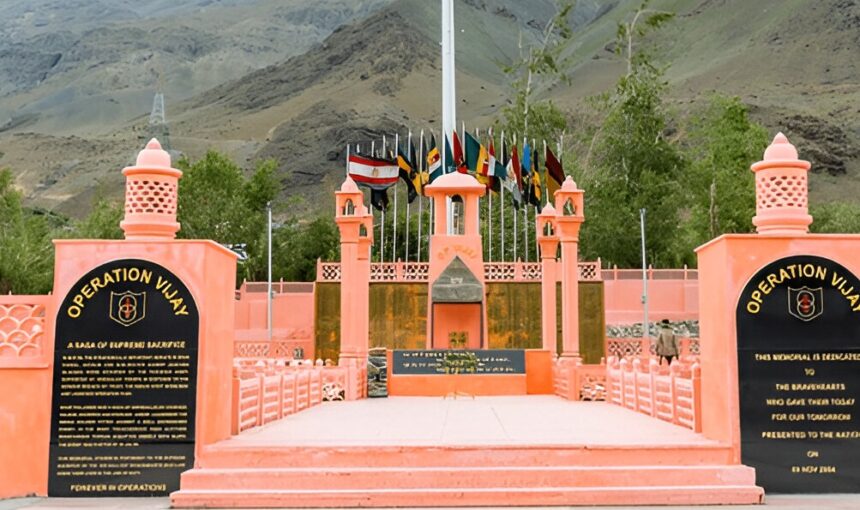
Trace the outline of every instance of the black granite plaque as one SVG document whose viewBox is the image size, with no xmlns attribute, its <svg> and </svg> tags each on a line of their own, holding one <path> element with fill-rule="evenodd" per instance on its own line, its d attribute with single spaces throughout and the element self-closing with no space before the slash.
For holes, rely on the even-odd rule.
<svg viewBox="0 0 860 510">
<path fill-rule="evenodd" d="M 758 483 L 771 493 L 857 492 L 860 488 L 860 428 L 857 401 L 860 396 L 860 280 L 839 264 L 817 256 L 793 256 L 768 264 L 752 278 L 741 295 L 737 310 L 742 462 L 756 468 Z"/>
<path fill-rule="evenodd" d="M 403 375 L 424 375 L 445 374 L 444 362 L 447 354 L 467 352 L 474 353 L 478 361 L 478 365 L 474 373 L 481 375 L 516 374 L 525 374 L 525 350 L 515 350 L 489 349 L 485 350 L 394 350 L 392 358 L 392 373 Z"/>
<path fill-rule="evenodd" d="M 64 299 L 57 314 L 53 381 L 48 494 L 52 496 L 149 496 L 166 495 L 179 488 L 179 474 L 193 466 L 199 317 L 193 298 L 183 282 L 162 266 L 143 260 L 118 260 L 103 265 L 91 271 L 74 285 Z"/>
</svg>

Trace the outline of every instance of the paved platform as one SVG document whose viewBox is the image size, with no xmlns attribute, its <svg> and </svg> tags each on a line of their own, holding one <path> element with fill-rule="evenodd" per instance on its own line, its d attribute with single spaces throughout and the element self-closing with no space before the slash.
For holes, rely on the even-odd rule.
<svg viewBox="0 0 860 510">
<path fill-rule="evenodd" d="M 170 508 L 169 498 L 82 498 L 78 499 L 56 498 L 21 498 L 23 499 L 0 500 L 0 510 L 69 510 L 92 509 L 115 510 L 165 510 Z M 733 510 L 760 510 L 764 507 L 782 510 L 855 510 L 860 508 L 860 494 L 843 494 L 839 495 L 779 495 L 767 496 L 763 506 L 752 506 L 748 505 L 725 507 Z M 609 506 L 600 507 L 576 507 L 577 509 L 626 510 L 650 510 L 666 509 L 666 506 Z M 701 510 L 709 507 L 693 506 L 674 506 L 671 510 Z M 535 510 L 539 509 L 554 510 L 560 507 L 518 507 L 518 510 Z M 421 510 L 432 510 L 425 507 Z M 452 510 L 449 506 L 446 510 Z"/>
<path fill-rule="evenodd" d="M 574 402 L 548 395 L 443 398 L 437 397 L 395 397 L 343 402 L 327 402 L 268 425 L 249 430 L 221 444 L 225 446 L 254 446 L 267 445 L 290 446 L 377 446 L 400 445 L 408 446 L 489 445 L 638 445 L 647 444 L 676 445 L 713 444 L 689 429 L 652 418 L 616 405 L 600 402 Z"/>
</svg>

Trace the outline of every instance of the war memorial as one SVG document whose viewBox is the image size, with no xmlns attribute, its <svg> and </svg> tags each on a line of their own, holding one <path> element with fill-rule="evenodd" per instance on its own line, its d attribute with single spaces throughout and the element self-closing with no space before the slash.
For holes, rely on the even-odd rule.
<svg viewBox="0 0 860 510">
<path fill-rule="evenodd" d="M 178 171 L 154 139 L 125 170 L 125 240 L 57 240 L 54 292 L 46 296 L 0 296 L 0 497 L 40 496 L 79 497 L 169 495 L 173 507 L 519 506 L 526 505 L 756 504 L 768 493 L 856 492 L 859 486 L 857 397 L 860 386 L 860 260 L 860 236 L 808 234 L 807 175 L 810 166 L 780 133 L 753 167 L 756 185 L 756 234 L 721 236 L 698 248 L 697 314 L 701 329 L 695 349 L 689 340 L 679 362 L 659 366 L 645 339 L 606 339 L 603 272 L 597 264 L 578 261 L 578 229 L 587 218 L 582 191 L 569 176 L 534 224 L 542 261 L 502 265 L 483 261 L 476 208 L 485 187 L 468 174 L 448 173 L 426 188 L 436 208 L 428 262 L 390 265 L 370 262 L 374 228 L 361 191 L 349 177 L 337 192 L 335 217 L 341 236 L 340 263 L 320 262 L 318 280 L 305 295 L 277 288 L 277 338 L 264 338 L 265 302 L 247 286 L 235 291 L 236 254 L 212 241 L 175 240 Z M 504 286 L 540 288 L 540 345 L 523 345 L 487 303 Z M 421 311 L 421 320 L 394 323 L 369 305 L 374 291 Z"/>
</svg>

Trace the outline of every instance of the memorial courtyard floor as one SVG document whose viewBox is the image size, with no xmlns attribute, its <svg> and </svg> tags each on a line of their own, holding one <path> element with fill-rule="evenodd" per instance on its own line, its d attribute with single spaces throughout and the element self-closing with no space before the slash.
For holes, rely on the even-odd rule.
<svg viewBox="0 0 860 510">
<path fill-rule="evenodd" d="M 572 402 L 550 395 L 442 398 L 438 397 L 396 397 L 325 403 L 277 422 L 247 431 L 219 444 L 225 447 L 268 445 L 299 446 L 372 446 L 525 445 L 633 445 L 650 444 L 673 445 L 705 444 L 710 442 L 688 429 L 665 422 L 605 402 Z"/>
</svg>

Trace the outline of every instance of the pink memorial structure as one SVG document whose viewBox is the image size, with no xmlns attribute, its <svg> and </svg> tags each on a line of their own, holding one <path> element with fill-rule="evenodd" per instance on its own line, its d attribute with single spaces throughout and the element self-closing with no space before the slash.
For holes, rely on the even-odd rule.
<svg viewBox="0 0 860 510">
<path fill-rule="evenodd" d="M 580 228 L 586 219 L 583 190 L 569 177 L 535 219 L 541 262 L 529 267 L 541 289 L 540 346 L 520 349 L 494 349 L 487 306 L 488 287 L 495 279 L 482 255 L 476 207 L 485 189 L 471 176 L 452 172 L 426 187 L 436 213 L 427 265 L 408 269 L 422 275 L 427 287 L 426 341 L 421 349 L 386 349 L 386 399 L 368 399 L 373 231 L 373 223 L 360 188 L 348 177 L 336 194 L 335 220 L 341 235 L 340 265 L 321 266 L 339 282 L 338 360 L 292 359 L 297 346 L 313 358 L 314 286 L 289 294 L 280 283 L 278 332 L 271 342 L 261 339 L 262 301 L 250 282 L 234 291 L 236 256 L 215 242 L 175 240 L 178 172 L 154 139 L 140 154 L 136 166 L 128 167 L 123 241 L 57 240 L 55 284 L 51 296 L 0 296 L 0 387 L 17 389 L 0 397 L 0 496 L 170 495 L 173 507 L 521 506 L 525 505 L 760 504 L 766 490 L 844 491 L 859 479 L 845 452 L 855 452 L 852 368 L 860 356 L 853 320 L 860 309 L 860 281 L 855 286 L 860 235 L 809 235 L 806 173 L 810 167 L 781 133 L 752 168 L 756 175 L 756 234 L 722 236 L 699 248 L 698 288 L 687 272 L 663 286 L 663 304 L 674 320 L 700 317 L 700 341 L 685 339 L 681 359 L 667 368 L 648 355 L 648 340 L 606 339 L 627 350 L 598 364 L 584 362 L 580 329 L 580 283 L 601 273 L 577 260 Z M 602 271 L 621 291 L 607 291 L 605 303 L 621 303 L 632 285 L 611 268 Z M 478 369 L 449 371 L 459 352 L 475 358 Z M 606 311 L 626 318 L 636 311 L 632 305 L 621 304 Z"/>
</svg>

